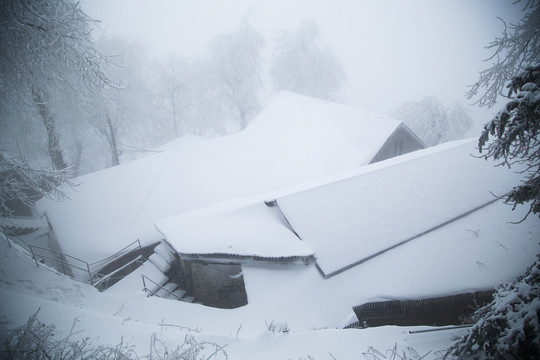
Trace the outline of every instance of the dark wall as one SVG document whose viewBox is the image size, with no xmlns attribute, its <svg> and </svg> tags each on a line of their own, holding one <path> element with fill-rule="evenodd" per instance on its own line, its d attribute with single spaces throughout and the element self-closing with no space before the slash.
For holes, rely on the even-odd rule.
<svg viewBox="0 0 540 360">
<path fill-rule="evenodd" d="M 354 327 L 368 327 L 389 325 L 410 326 L 416 326 L 421 325 L 434 326 L 457 325 L 470 323 L 470 318 L 476 309 L 490 302 L 493 298 L 493 290 L 470 293 L 466 293 L 442 297 L 424 299 L 404 300 L 398 300 L 368 303 L 353 308 L 354 311 L 359 321 Z"/>
<path fill-rule="evenodd" d="M 372 160 L 371 163 L 377 162 L 414 151 L 425 148 L 426 146 L 418 137 L 402 124 L 401 124 L 388 139 Z"/>
<path fill-rule="evenodd" d="M 247 296 L 243 276 L 241 273 L 241 265 L 237 264 L 220 264 L 196 261 L 186 262 L 186 267 L 190 269 L 187 272 L 191 278 L 191 283 L 193 294 L 197 300 L 201 301 L 205 305 L 220 308 L 236 308 L 247 304 Z"/>
</svg>

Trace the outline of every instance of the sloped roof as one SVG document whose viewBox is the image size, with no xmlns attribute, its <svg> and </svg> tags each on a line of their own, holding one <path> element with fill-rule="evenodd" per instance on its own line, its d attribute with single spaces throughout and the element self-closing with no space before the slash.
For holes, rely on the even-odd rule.
<svg viewBox="0 0 540 360">
<path fill-rule="evenodd" d="M 405 126 L 400 121 L 353 107 L 328 101 L 282 91 L 274 98 L 248 126 L 248 130 L 261 130 L 276 126 L 283 130 L 287 129 L 293 124 L 300 124 L 302 132 L 292 134 L 298 142 L 296 149 L 302 149 L 313 142 L 317 145 L 315 150 L 310 146 L 304 151 L 315 151 L 320 154 L 336 151 L 335 147 L 338 143 L 338 148 L 345 147 L 350 149 L 350 153 L 342 152 L 344 159 L 335 164 L 327 163 L 328 169 L 338 168 L 340 163 L 355 160 L 359 166 L 369 164 L 387 140 L 400 125 Z M 347 136 L 343 135 L 348 132 Z"/>
<path fill-rule="evenodd" d="M 216 208 L 197 212 L 196 216 L 184 214 L 157 224 L 168 240 L 180 252 L 207 254 L 221 252 L 233 254 L 255 252 L 264 257 L 268 246 L 273 246 L 270 257 L 285 257 L 292 245 L 314 250 L 318 268 L 325 277 L 330 277 L 414 239 L 429 236 L 436 230 L 448 238 L 445 228 L 454 231 L 453 224 L 459 219 L 473 219 L 477 213 L 489 215 L 495 201 L 519 182 L 522 175 L 506 168 L 494 166 L 494 162 L 475 158 L 475 140 L 462 140 L 411 153 L 302 185 L 246 200 L 227 202 Z M 275 199 L 280 209 L 265 207 L 263 200 Z M 510 224 L 497 224 L 502 235 Z M 266 230 L 278 225 L 279 233 Z M 236 243 L 228 251 L 227 246 L 232 241 Z M 470 231 L 476 231 L 472 223 Z M 298 233 L 301 242 L 293 233 Z M 281 255 L 279 246 L 283 246 Z"/>
<path fill-rule="evenodd" d="M 69 199 L 60 203 L 45 199 L 38 202 L 38 210 L 47 213 L 64 252 L 91 262 L 109 255 L 138 238 L 146 245 L 162 238 L 153 225 L 157 220 L 205 207 L 237 197 L 251 196 L 306 182 L 367 164 L 400 123 L 352 108 L 288 93 L 280 93 L 245 131 L 233 135 L 173 148 L 166 151 L 74 179 L 81 185 L 73 190 L 66 189 Z"/>
<path fill-rule="evenodd" d="M 325 276 L 331 276 L 405 242 L 428 232 L 491 203 L 507 193 L 520 181 L 523 175 L 502 167 L 496 167 L 494 162 L 475 158 L 475 141 L 468 140 L 449 143 L 385 161 L 382 166 L 376 164 L 365 167 L 357 176 L 279 198 L 277 202 L 295 231 L 317 253 L 317 265 Z"/>
<path fill-rule="evenodd" d="M 286 225 L 282 218 L 278 208 L 271 209 L 261 201 L 253 201 L 249 199 L 236 199 L 226 203 L 174 217 L 157 221 L 156 226 L 175 250 L 181 254 L 213 255 L 217 258 L 221 255 L 242 256 L 270 259 L 309 257 L 314 255 L 314 251 L 297 237 Z"/>
</svg>

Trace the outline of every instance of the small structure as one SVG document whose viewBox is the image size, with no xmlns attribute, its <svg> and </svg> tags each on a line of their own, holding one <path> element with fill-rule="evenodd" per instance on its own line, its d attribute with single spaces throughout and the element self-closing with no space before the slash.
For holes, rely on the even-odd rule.
<svg viewBox="0 0 540 360">
<path fill-rule="evenodd" d="M 156 225 L 170 246 L 177 251 L 181 265 L 179 269 L 186 280 L 187 291 L 206 305 L 225 308 L 232 308 L 246 305 L 247 301 L 242 272 L 242 265 L 251 264 L 295 264 L 301 266 L 312 264 L 315 260 L 313 250 L 298 238 L 288 225 L 277 207 L 270 208 L 263 202 L 254 202 L 243 200 L 235 200 L 221 206 L 216 206 L 175 217 L 158 221 Z"/>
</svg>

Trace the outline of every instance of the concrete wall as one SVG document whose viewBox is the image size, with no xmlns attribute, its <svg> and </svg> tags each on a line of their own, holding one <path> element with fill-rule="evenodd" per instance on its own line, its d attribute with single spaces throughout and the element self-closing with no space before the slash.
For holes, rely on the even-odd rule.
<svg viewBox="0 0 540 360">
<path fill-rule="evenodd" d="M 372 160 L 371 163 L 373 163 L 411 152 L 414 151 L 425 148 L 427 146 L 403 124 L 401 124 L 388 139 L 383 146 Z"/>
<path fill-rule="evenodd" d="M 194 295 L 197 301 L 201 301 L 204 305 L 222 308 L 236 308 L 247 304 L 247 295 L 245 291 L 245 286 L 243 278 L 241 265 L 237 264 L 220 264 L 197 261 L 185 261 L 186 274 L 190 279 L 191 287 Z"/>
</svg>

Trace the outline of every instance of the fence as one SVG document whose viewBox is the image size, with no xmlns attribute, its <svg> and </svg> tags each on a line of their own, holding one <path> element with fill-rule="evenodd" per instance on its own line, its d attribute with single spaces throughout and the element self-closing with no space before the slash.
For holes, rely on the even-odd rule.
<svg viewBox="0 0 540 360">
<path fill-rule="evenodd" d="M 135 241 L 109 257 L 90 263 L 78 258 L 53 249 L 28 244 L 26 241 L 5 227 L 2 227 L 1 237 L 3 236 L 10 246 L 14 243 L 21 247 L 35 262 L 38 267 L 52 268 L 57 271 L 76 280 L 87 282 L 97 287 L 119 271 L 119 269 L 105 269 L 111 264 L 123 257 L 131 253 L 136 254 L 137 250 L 139 253 L 134 260 L 128 261 L 129 265 L 142 260 L 142 248 L 139 240 Z M 118 268 L 123 268 L 127 265 L 119 265 Z"/>
</svg>

